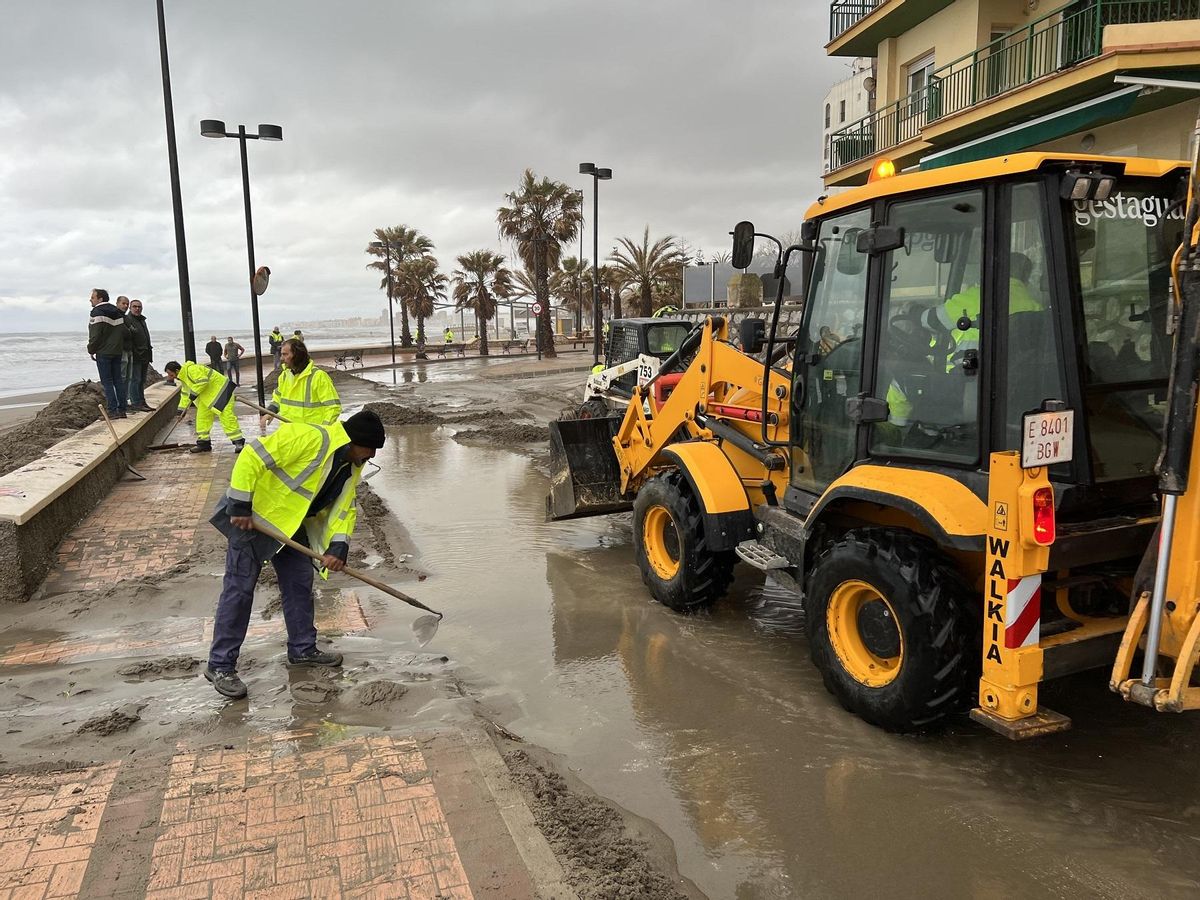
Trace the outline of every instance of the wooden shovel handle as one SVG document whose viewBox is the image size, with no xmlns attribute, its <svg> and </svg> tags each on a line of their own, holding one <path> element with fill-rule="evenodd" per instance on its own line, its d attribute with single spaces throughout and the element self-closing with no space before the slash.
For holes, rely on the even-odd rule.
<svg viewBox="0 0 1200 900">
<path fill-rule="evenodd" d="M 346 566 L 342 572 L 401 601 L 435 615 L 441 620 L 443 614 L 432 609 L 419 601 L 364 573 Z M 319 562 L 323 562 L 323 557 L 318 553 L 310 548 L 261 525 L 254 523 L 254 528 L 260 532 L 309 557 Z"/>
</svg>

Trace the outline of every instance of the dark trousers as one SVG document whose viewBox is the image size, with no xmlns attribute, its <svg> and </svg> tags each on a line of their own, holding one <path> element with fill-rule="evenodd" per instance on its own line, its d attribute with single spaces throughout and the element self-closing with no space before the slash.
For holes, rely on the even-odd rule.
<svg viewBox="0 0 1200 900">
<path fill-rule="evenodd" d="M 130 364 L 130 373 L 128 385 L 128 398 L 130 406 L 140 406 L 145 405 L 144 386 L 148 363 L 135 361 Z"/>
<path fill-rule="evenodd" d="M 121 378 L 122 356 L 108 356 L 98 355 L 96 361 L 99 375 L 106 399 L 107 409 L 110 414 L 126 411 L 127 405 L 125 386 Z"/>
<path fill-rule="evenodd" d="M 250 619 L 254 593 L 261 567 L 250 545 L 231 541 L 228 547 L 223 585 L 215 617 L 209 664 L 213 670 L 235 670 Z M 314 571 L 309 558 L 290 548 L 285 547 L 272 557 L 282 595 L 283 615 L 288 637 L 287 648 L 290 656 L 302 655 L 317 647 L 312 590 Z"/>
</svg>

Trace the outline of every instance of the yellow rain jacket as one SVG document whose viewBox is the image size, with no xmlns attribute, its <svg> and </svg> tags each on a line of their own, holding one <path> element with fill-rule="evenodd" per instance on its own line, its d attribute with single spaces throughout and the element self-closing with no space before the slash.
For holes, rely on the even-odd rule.
<svg viewBox="0 0 1200 900">
<path fill-rule="evenodd" d="M 284 423 L 274 434 L 250 440 L 236 461 L 227 493 L 231 515 L 243 514 L 246 503 L 256 524 L 265 524 L 278 533 L 291 538 L 304 525 L 310 548 L 322 555 L 331 552 L 344 558 L 356 520 L 356 489 L 362 473 L 362 464 L 351 465 L 350 474 L 337 497 L 315 515 L 309 516 L 308 511 L 331 469 L 335 451 L 351 442 L 342 424 L 337 422 L 327 427 L 308 423 Z"/>
<path fill-rule="evenodd" d="M 182 410 L 187 408 L 194 401 L 198 406 L 223 411 L 232 403 L 234 387 L 225 376 L 205 365 L 201 365 L 195 362 L 184 361 L 177 377 L 182 387 L 178 408 Z"/>
<path fill-rule="evenodd" d="M 281 369 L 277 385 L 268 408 L 294 423 L 299 422 L 326 425 L 336 422 L 341 416 L 342 408 L 338 394 L 328 373 L 316 367 L 310 362 L 298 375 L 285 366 Z"/>
</svg>

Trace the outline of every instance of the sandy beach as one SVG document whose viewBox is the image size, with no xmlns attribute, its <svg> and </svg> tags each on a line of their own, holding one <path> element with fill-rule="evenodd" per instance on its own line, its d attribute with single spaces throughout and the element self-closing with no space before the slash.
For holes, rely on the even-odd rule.
<svg viewBox="0 0 1200 900">
<path fill-rule="evenodd" d="M 52 390 L 16 395 L 0 398 L 0 432 L 32 417 L 59 394 L 60 390 Z"/>
</svg>

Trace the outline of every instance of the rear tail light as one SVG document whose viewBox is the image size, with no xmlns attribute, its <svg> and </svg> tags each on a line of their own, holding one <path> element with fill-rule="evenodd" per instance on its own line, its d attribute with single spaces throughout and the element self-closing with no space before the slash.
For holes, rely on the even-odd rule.
<svg viewBox="0 0 1200 900">
<path fill-rule="evenodd" d="M 1053 489 L 1049 487 L 1042 487 L 1035 491 L 1032 498 L 1033 508 L 1033 539 L 1039 545 L 1045 546 L 1053 543 L 1056 536 L 1056 530 Z"/>
</svg>

